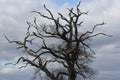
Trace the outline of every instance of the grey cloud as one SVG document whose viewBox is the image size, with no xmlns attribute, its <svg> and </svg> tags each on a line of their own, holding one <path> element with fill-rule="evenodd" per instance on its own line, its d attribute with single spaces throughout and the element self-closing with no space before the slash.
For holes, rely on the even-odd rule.
<svg viewBox="0 0 120 80">
<path fill-rule="evenodd" d="M 120 11 L 119 1 L 117 0 L 110 0 L 112 1 L 106 0 L 100 0 L 99 2 L 96 0 L 91 0 L 90 2 L 83 4 L 85 3 L 82 3 L 81 8 L 83 8 L 83 11 L 89 10 L 89 14 L 82 17 L 81 17 L 84 21 L 85 22 L 83 26 L 92 26 L 97 23 L 104 21 L 108 24 L 104 26 L 96 29 L 96 30 L 101 32 L 102 31 L 113 36 L 113 37 L 108 38 L 103 36 L 97 37 L 92 41 L 91 45 L 96 53 L 96 57 L 95 61 L 93 65 L 95 69 L 96 69 L 100 72 L 98 76 L 95 80 L 118 80 L 120 79 L 119 75 L 120 75 L 119 71 L 120 71 L 119 65 L 120 66 L 119 62 L 120 50 L 120 40 L 119 42 L 120 36 L 119 37 L 120 32 L 119 29 L 120 31 L 119 25 L 120 25 L 119 21 L 120 17 L 119 15 Z M 39 16 L 35 14 L 31 14 L 30 11 L 34 10 L 38 10 L 43 12 L 43 13 L 47 14 L 43 9 L 42 7 L 44 3 L 51 9 L 52 9 L 52 12 L 56 14 L 58 11 L 65 13 L 64 9 L 70 6 L 71 5 L 66 5 L 58 7 L 53 3 L 49 1 L 51 0 L 38 0 L 34 1 L 30 0 L 26 0 L 22 1 L 18 0 L 8 0 L 10 1 L 4 0 L 0 0 L 0 35 L 1 33 L 0 38 L 1 42 L 0 43 L 0 51 L 1 55 L 0 57 L 0 61 L 14 61 L 15 58 L 22 55 L 22 50 L 18 50 L 16 49 L 16 45 L 13 46 L 6 41 L 3 35 L 4 34 L 8 35 L 8 38 L 9 36 L 11 40 L 21 40 L 24 36 L 26 32 L 27 25 L 25 22 L 27 21 L 25 20 L 32 21 L 35 15 L 36 16 L 38 17 Z M 28 69 L 29 70 L 17 71 L 17 70 L 13 73 L 3 74 L 5 73 L 0 72 L 0 79 L 5 80 L 16 80 L 20 79 L 24 80 L 26 77 L 26 80 L 30 77 L 29 73 L 33 72 L 32 71 Z"/>
<path fill-rule="evenodd" d="M 24 55 L 22 51 L 23 50 L 18 50 L 16 49 L 17 45 L 13 45 L 9 43 L 7 43 L 9 42 L 5 39 L 4 34 L 8 36 L 10 40 L 22 40 L 25 34 L 26 34 L 26 30 L 28 25 L 26 23 L 27 19 L 29 21 L 33 20 L 34 16 L 32 15 L 36 15 L 29 12 L 33 10 L 36 9 L 34 10 L 39 10 L 43 12 L 44 12 L 42 8 L 41 9 L 41 5 L 43 8 L 43 4 L 46 3 L 46 5 L 52 6 L 50 7 L 53 8 L 51 7 L 55 5 L 51 5 L 52 3 L 48 0 L 47 1 L 43 0 L 38 0 L 34 1 L 30 0 L 26 0 L 22 1 L 18 0 L 8 0 L 10 1 L 4 0 L 5 1 L 0 0 L 0 19 L 1 17 L 0 22 L 0 42 L 1 40 L 0 45 L 1 43 L 0 48 L 0 79 L 3 80 L 30 80 L 31 77 L 33 77 L 33 69 L 29 68 L 27 70 L 23 70 L 15 69 L 17 67 L 13 66 L 11 67 L 13 68 L 9 68 L 9 66 L 5 66 L 5 63 L 15 63 L 17 58 Z M 10 72 L 4 73 L 3 71 L 7 70 L 6 71 L 8 70 L 13 71 L 14 69 L 14 72 Z M 7 69 L 8 68 L 10 69 Z"/>
</svg>

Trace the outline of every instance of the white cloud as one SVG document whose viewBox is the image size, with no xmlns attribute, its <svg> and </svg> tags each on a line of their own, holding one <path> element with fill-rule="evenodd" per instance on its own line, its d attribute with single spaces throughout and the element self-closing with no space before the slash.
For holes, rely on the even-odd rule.
<svg viewBox="0 0 120 80">
<path fill-rule="evenodd" d="M 1 69 L 1 73 L 6 74 L 8 74 L 9 72 L 9 74 L 16 71 L 16 68 L 14 67 L 9 68 L 11 67 L 9 67 L 5 67 L 7 68 Z"/>
<path fill-rule="evenodd" d="M 25 80 L 29 80 L 33 77 L 34 71 L 33 73 L 33 68 L 32 68 L 28 66 L 27 68 L 19 69 L 18 70 L 18 66 L 15 66 L 10 65 L 6 66 L 2 66 L 2 68 L 0 65 L 0 79 L 5 80 L 15 80 L 13 79 L 18 80 L 22 80 L 20 79 Z M 32 74 L 29 74 L 30 73 Z"/>
<path fill-rule="evenodd" d="M 113 74 L 112 75 L 112 70 L 114 70 L 115 66 L 119 66 L 120 66 L 118 63 L 120 54 L 119 56 L 120 49 L 119 51 L 120 45 L 120 40 L 119 42 L 120 36 L 119 37 L 120 32 L 120 28 L 119 25 L 120 25 L 119 21 L 120 17 L 120 4 L 119 6 L 120 1 L 118 0 L 92 0 L 90 1 L 85 3 L 81 3 L 81 9 L 84 11 L 90 10 L 89 11 L 88 15 L 85 15 L 80 18 L 83 20 L 84 20 L 84 25 L 87 26 L 87 29 L 95 24 L 104 21 L 107 23 L 106 27 L 101 27 L 96 30 L 98 31 L 102 31 L 111 35 L 113 35 L 113 37 L 109 38 L 105 37 L 101 37 L 101 36 L 96 38 L 93 43 L 93 48 L 95 45 L 95 48 L 94 48 L 97 54 L 96 57 L 95 67 L 101 71 L 106 70 L 106 72 L 101 72 L 101 76 L 103 77 L 96 80 L 98 80 L 103 79 L 101 80 L 105 80 L 106 76 L 109 77 L 115 74 L 118 75 L 120 74 L 118 73 L 113 72 Z M 65 4 L 62 6 L 58 6 L 54 3 L 49 0 L 22 0 L 0 0 L 0 34 L 7 34 L 8 36 L 9 37 L 14 40 L 18 39 L 22 39 L 25 33 L 27 26 L 25 22 L 26 22 L 26 20 L 32 21 L 35 16 L 38 18 L 39 21 L 38 15 L 34 14 L 31 14 L 30 11 L 34 10 L 38 10 L 42 12 L 44 13 L 42 14 L 48 14 L 44 11 L 43 6 L 43 4 L 47 4 L 46 5 L 55 15 L 56 16 L 58 11 L 59 11 L 64 14 L 66 14 L 66 8 L 70 6 L 71 5 Z M 15 56 L 19 56 L 20 52 L 15 50 L 15 47 L 10 45 L 3 37 L 3 35 L 0 35 L 0 41 L 1 39 L 0 46 L 1 47 L 0 49 L 1 53 L 0 60 L 13 60 L 14 62 L 15 57 Z M 12 73 L 14 70 L 14 74 L 13 75 L 17 73 L 16 69 L 5 67 L 7 68 L 2 69 L 2 72 L 0 72 L 0 75 L 3 75 L 3 73 Z M 19 80 L 17 79 L 9 79 L 7 76 L 6 80 L 8 79 L 11 80 Z M 120 80 L 118 79 L 113 78 L 110 80 L 114 79 L 115 80 Z M 117 67 L 118 72 L 120 69 L 119 67 Z M 5 80 L 5 78 L 2 78 L 2 80 Z M 109 66 L 104 66 L 106 65 L 111 65 Z M 102 75 L 103 73 L 105 76 Z M 45 21 L 41 20 L 42 21 L 44 22 Z M 108 69 L 108 70 L 105 69 L 109 68 Z M 11 77 L 10 74 L 9 77 Z M 19 54 L 14 54 L 17 53 Z M 11 58 L 13 58 L 14 56 L 14 59 Z M 27 71 L 26 74 L 27 76 Z M 109 72 L 109 76 L 108 74 Z"/>
</svg>

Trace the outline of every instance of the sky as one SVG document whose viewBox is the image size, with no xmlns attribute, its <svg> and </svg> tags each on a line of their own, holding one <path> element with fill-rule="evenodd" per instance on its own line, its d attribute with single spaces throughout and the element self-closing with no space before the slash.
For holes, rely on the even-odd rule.
<svg viewBox="0 0 120 80">
<path fill-rule="evenodd" d="M 47 4 L 46 5 L 56 16 L 57 12 L 59 12 L 64 13 L 62 14 L 66 15 L 66 11 L 68 7 L 73 7 L 77 4 L 79 0 L 0 0 L 0 80 L 29 80 L 33 77 L 34 71 L 34 69 L 30 67 L 23 69 L 18 69 L 19 65 L 7 65 L 6 67 L 5 63 L 9 63 L 10 62 L 15 63 L 16 59 L 20 56 L 24 55 L 21 50 L 17 50 L 15 45 L 9 44 L 5 38 L 4 39 L 4 34 L 6 34 L 10 39 L 15 40 L 19 40 L 23 39 L 23 38 L 26 33 L 27 26 L 26 21 L 30 21 L 32 22 L 35 16 L 39 20 L 39 24 L 41 22 L 47 22 L 43 20 L 40 20 L 36 14 L 30 13 L 30 11 L 35 10 L 37 10 L 45 14 L 48 14 L 44 11 L 43 6 L 43 4 Z M 93 39 L 91 43 L 91 46 L 96 53 L 95 58 L 93 65 L 92 65 L 94 69 L 98 71 L 98 75 L 96 76 L 95 80 L 119 80 L 120 78 L 120 34 L 120 21 L 120 4 L 119 6 L 120 0 L 80 0 L 82 1 L 80 9 L 84 11 L 89 11 L 88 15 L 85 15 L 81 17 L 81 21 L 82 19 L 84 21 L 83 26 L 85 26 L 85 29 L 91 29 L 91 27 L 98 23 L 104 22 L 108 23 L 107 24 L 103 26 L 96 29 L 99 33 L 99 31 L 108 34 L 113 36 L 109 37 L 99 36 Z"/>
</svg>

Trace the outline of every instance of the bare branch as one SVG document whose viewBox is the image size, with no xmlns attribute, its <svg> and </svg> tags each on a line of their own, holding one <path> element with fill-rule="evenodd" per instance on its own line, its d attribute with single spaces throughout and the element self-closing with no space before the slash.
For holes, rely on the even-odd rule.
<svg viewBox="0 0 120 80">
<path fill-rule="evenodd" d="M 42 71 L 47 75 L 49 79 L 54 80 L 60 80 L 60 77 L 64 77 L 69 80 L 76 80 L 79 74 L 84 79 L 89 79 L 93 74 L 94 76 L 94 70 L 92 69 L 88 66 L 93 60 L 95 52 L 92 50 L 88 42 L 90 39 L 95 37 L 99 35 L 103 35 L 106 36 L 111 37 L 111 36 L 101 32 L 96 33 L 96 28 L 105 24 L 104 22 L 97 24 L 94 26 L 93 26 L 92 30 L 83 32 L 85 33 L 80 32 L 81 24 L 84 22 L 79 20 L 81 16 L 81 15 L 89 13 L 88 12 L 83 12 L 79 9 L 81 2 L 81 0 L 76 7 L 77 8 L 68 8 L 68 15 L 66 16 L 64 16 L 64 14 L 58 12 L 58 18 L 54 17 L 54 15 L 51 10 L 49 10 L 44 4 L 44 9 L 48 12 L 49 16 L 42 13 L 38 11 L 32 11 L 32 13 L 36 13 L 40 15 L 43 18 L 53 21 L 53 24 L 48 25 L 44 24 L 38 25 L 36 18 L 35 16 L 33 23 L 29 22 L 27 22 L 28 25 L 27 32 L 23 40 L 24 41 L 13 41 L 9 40 L 7 36 L 5 34 L 4 36 L 9 43 L 14 43 L 18 45 L 19 47 L 16 49 L 23 49 L 26 54 L 31 57 L 33 58 L 31 59 L 32 58 L 19 57 L 15 65 L 22 61 L 22 62 L 26 64 L 20 67 L 21 68 L 25 68 L 29 65 L 36 67 L 37 69 Z M 57 63 L 61 65 L 63 69 L 54 69 L 53 72 L 49 70 L 51 66 L 48 66 L 48 64 L 52 64 L 53 63 Z M 35 48 L 34 45 L 37 46 L 37 49 L 33 49 Z M 65 24 L 61 24 L 63 23 L 60 21 L 64 21 Z M 54 38 L 56 40 L 49 41 Z M 57 64 L 53 64 L 53 66 L 55 65 Z M 32 45 L 32 49 L 31 47 Z"/>
</svg>

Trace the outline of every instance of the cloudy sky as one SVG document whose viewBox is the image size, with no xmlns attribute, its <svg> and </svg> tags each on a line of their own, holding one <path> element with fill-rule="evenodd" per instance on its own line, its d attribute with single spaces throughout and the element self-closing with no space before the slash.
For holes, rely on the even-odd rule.
<svg viewBox="0 0 120 80">
<path fill-rule="evenodd" d="M 66 14 L 65 11 L 67 7 L 75 6 L 77 4 L 78 0 L 0 0 L 0 80 L 30 80 L 33 76 L 33 70 L 30 66 L 26 69 L 18 69 L 18 67 L 19 65 L 16 66 L 10 65 L 5 66 L 5 63 L 12 62 L 14 63 L 17 57 L 18 57 L 25 54 L 21 53 L 21 50 L 16 50 L 16 49 L 15 45 L 12 45 L 8 43 L 5 39 L 3 35 L 5 34 L 11 38 L 9 39 L 17 40 L 21 40 L 24 36 L 26 32 L 27 26 L 26 21 L 33 21 L 33 18 L 37 16 L 36 14 L 30 13 L 30 11 L 35 10 L 36 10 L 40 11 L 44 13 L 43 4 L 47 4 L 45 5 L 50 9 L 51 9 L 54 14 L 58 14 L 55 12 L 60 12 L 64 14 Z M 113 36 L 109 38 L 109 37 L 100 36 L 95 38 L 91 43 L 93 48 L 96 53 L 96 58 L 94 61 L 93 65 L 94 69 L 98 70 L 98 74 L 95 80 L 119 80 L 120 78 L 120 21 L 120 0 L 80 0 L 82 1 L 80 9 L 84 11 L 89 11 L 88 15 L 83 16 L 81 17 L 84 22 L 83 26 L 87 26 L 87 29 L 90 29 L 90 27 L 98 23 L 100 23 L 103 21 L 107 23 L 106 25 L 97 29 L 97 30 L 111 35 Z"/>
</svg>

